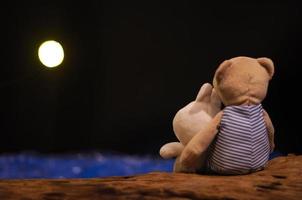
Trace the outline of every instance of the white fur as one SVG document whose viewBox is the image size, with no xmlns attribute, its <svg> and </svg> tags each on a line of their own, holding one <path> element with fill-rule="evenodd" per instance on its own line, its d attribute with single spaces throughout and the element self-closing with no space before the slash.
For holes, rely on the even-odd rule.
<svg viewBox="0 0 302 200">
<path fill-rule="evenodd" d="M 206 124 L 210 122 L 213 117 L 220 111 L 221 102 L 218 96 L 215 92 L 213 88 L 210 83 L 205 83 L 201 87 L 197 96 L 196 100 L 191 102 L 177 112 L 173 120 L 173 129 L 175 134 L 179 141 L 180 142 L 174 142 L 168 143 L 162 146 L 160 150 L 160 155 L 166 159 L 180 156 L 181 153 L 185 146 L 197 132 L 199 132 Z"/>
</svg>

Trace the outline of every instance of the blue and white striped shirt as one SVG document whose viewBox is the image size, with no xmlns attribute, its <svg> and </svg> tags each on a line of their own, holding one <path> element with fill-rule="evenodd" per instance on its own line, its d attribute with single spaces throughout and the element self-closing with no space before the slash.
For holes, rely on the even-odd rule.
<svg viewBox="0 0 302 200">
<path fill-rule="evenodd" d="M 258 105 L 228 106 L 224 108 L 222 118 L 220 124 L 219 131 L 215 139 L 211 145 L 210 148 L 207 166 L 210 171 L 222 174 L 244 174 L 259 170 L 265 166 L 268 160 L 270 150 L 267 130 L 264 119 L 262 105 L 258 103 Z"/>
</svg>

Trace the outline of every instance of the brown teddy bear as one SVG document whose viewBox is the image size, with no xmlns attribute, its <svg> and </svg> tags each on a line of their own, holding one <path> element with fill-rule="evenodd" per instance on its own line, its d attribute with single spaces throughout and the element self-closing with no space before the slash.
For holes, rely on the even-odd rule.
<svg viewBox="0 0 302 200">
<path fill-rule="evenodd" d="M 211 173 L 226 174 L 244 174 L 249 173 L 263 169 L 267 163 L 269 157 L 269 153 L 273 151 L 274 147 L 274 129 L 269 116 L 262 107 L 261 103 L 267 94 L 268 84 L 274 73 L 274 66 L 272 61 L 268 58 L 235 57 L 229 60 L 224 61 L 218 68 L 215 73 L 213 81 L 214 89 L 220 98 L 225 108 L 221 111 L 208 123 L 192 137 L 182 151 L 178 162 L 179 168 L 174 171 L 187 172 L 192 172 L 202 169 L 207 172 Z"/>
</svg>

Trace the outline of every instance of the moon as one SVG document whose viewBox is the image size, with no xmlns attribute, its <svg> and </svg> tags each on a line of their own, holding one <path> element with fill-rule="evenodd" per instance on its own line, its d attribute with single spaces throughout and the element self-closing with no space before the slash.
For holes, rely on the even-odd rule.
<svg viewBox="0 0 302 200">
<path fill-rule="evenodd" d="M 64 58 L 64 51 L 62 45 L 58 42 L 53 40 L 49 40 L 42 43 L 39 48 L 38 53 L 39 61 L 40 59 L 41 63 L 47 67 L 51 68 L 56 67 L 62 63 Z"/>
</svg>

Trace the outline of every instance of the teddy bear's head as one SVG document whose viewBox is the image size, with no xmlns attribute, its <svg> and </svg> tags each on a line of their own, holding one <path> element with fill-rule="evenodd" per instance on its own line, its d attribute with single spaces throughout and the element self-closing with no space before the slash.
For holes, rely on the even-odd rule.
<svg viewBox="0 0 302 200">
<path fill-rule="evenodd" d="M 218 94 L 225 106 L 232 105 L 255 104 L 259 104 L 265 97 L 267 92 L 268 84 L 274 73 L 274 66 L 272 60 L 268 58 L 258 58 L 256 59 L 248 57 L 237 57 L 227 60 L 220 64 L 218 68 L 215 73 L 213 83 L 215 90 Z"/>
</svg>

